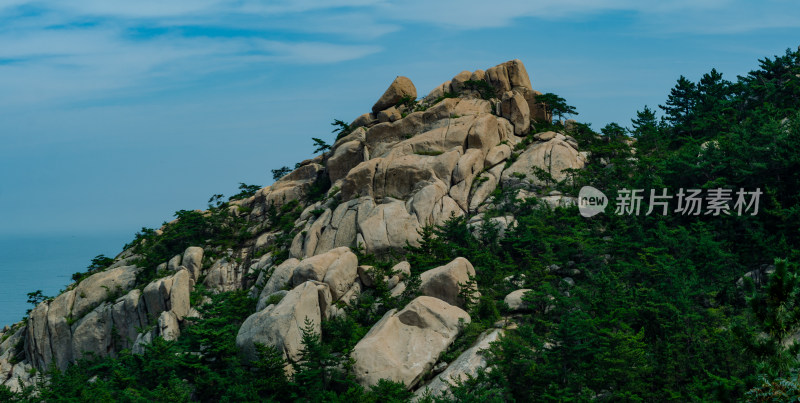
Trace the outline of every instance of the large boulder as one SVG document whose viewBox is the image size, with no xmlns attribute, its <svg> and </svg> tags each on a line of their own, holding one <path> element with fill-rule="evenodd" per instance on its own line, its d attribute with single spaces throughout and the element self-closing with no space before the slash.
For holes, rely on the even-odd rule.
<svg viewBox="0 0 800 403">
<path fill-rule="evenodd" d="M 87 356 L 87 354 L 93 354 L 101 357 L 106 356 L 112 348 L 112 328 L 113 324 L 111 304 L 105 302 L 96 309 L 90 312 L 78 321 L 75 325 L 72 338 L 72 349 L 75 359 L 79 359 Z"/>
<path fill-rule="evenodd" d="M 347 248 L 347 251 L 329 266 L 322 281 L 329 286 L 333 300 L 336 301 L 349 291 L 354 282 L 358 277 L 357 269 L 358 263 L 356 255 Z"/>
<path fill-rule="evenodd" d="M 177 271 L 180 266 L 181 260 L 182 255 L 177 255 L 168 261 L 167 265 L 167 269 L 171 271 Z"/>
<path fill-rule="evenodd" d="M 181 269 L 172 277 L 173 279 L 169 297 L 170 306 L 170 310 L 175 316 L 177 320 L 181 320 L 189 313 L 190 307 L 190 297 L 194 284 L 190 272 L 185 269 Z"/>
<path fill-rule="evenodd" d="M 508 294 L 504 299 L 505 304 L 508 306 L 511 311 L 520 311 L 528 309 L 527 303 L 523 301 L 523 298 L 526 293 L 531 291 L 531 289 L 518 289 Z"/>
<path fill-rule="evenodd" d="M 373 113 L 377 114 L 377 113 L 395 105 L 404 97 L 409 97 L 416 100 L 417 94 L 415 86 L 409 78 L 402 76 L 398 76 L 375 104 L 372 108 Z"/>
<path fill-rule="evenodd" d="M 565 170 L 570 169 L 582 169 L 585 165 L 585 157 L 574 148 L 569 145 L 558 135 L 548 141 L 535 143 L 523 152 L 512 165 L 503 171 L 501 180 L 505 186 L 515 187 L 542 186 L 546 184 L 545 180 L 537 175 L 539 169 L 549 174 L 554 180 L 559 181 L 566 179 L 568 174 Z"/>
<path fill-rule="evenodd" d="M 121 294 L 128 291 L 134 286 L 137 273 L 141 270 L 136 266 L 123 266 L 116 268 L 100 272 L 92 275 L 80 282 L 75 289 L 75 297 L 71 312 L 74 318 L 79 318 L 107 299 L 111 296 Z"/>
<path fill-rule="evenodd" d="M 452 93 L 459 93 L 465 89 L 465 83 L 472 78 L 472 74 L 470 71 L 462 71 L 453 78 L 450 82 L 450 88 Z"/>
<path fill-rule="evenodd" d="M 507 119 L 514 125 L 514 134 L 518 136 L 523 136 L 527 135 L 530 128 L 530 109 L 523 95 L 517 92 L 511 91 L 507 91 L 502 95 L 502 99 L 498 106 L 498 114 Z"/>
<path fill-rule="evenodd" d="M 358 276 L 357 269 L 358 264 L 357 257 L 348 247 L 339 247 L 322 254 L 305 259 L 298 264 L 292 275 L 292 282 L 296 286 L 309 280 L 318 281 L 326 283 L 329 287 L 334 300 L 337 300 L 348 291 Z"/>
<path fill-rule="evenodd" d="M 300 261 L 294 258 L 289 258 L 279 265 L 273 268 L 272 273 L 260 293 L 259 300 L 259 306 L 264 299 L 268 296 L 291 285 L 292 276 L 296 267 L 299 265 Z"/>
<path fill-rule="evenodd" d="M 246 271 L 244 266 L 238 263 L 232 258 L 229 262 L 228 258 L 223 258 L 214 262 L 208 270 L 203 284 L 209 289 L 222 292 L 232 291 L 242 289 L 245 281 Z"/>
<path fill-rule="evenodd" d="M 466 259 L 462 257 L 458 257 L 446 265 L 442 266 L 423 272 L 420 277 L 421 278 L 420 291 L 422 295 L 434 297 L 453 305 L 464 306 L 465 302 L 461 295 L 471 277 L 475 276 L 475 270 L 472 264 Z M 477 294 L 477 290 L 473 290 L 473 295 Z"/>
<path fill-rule="evenodd" d="M 445 394 L 455 382 L 464 382 L 470 377 L 476 377 L 480 371 L 487 367 L 488 363 L 485 354 L 485 350 L 489 349 L 491 343 L 497 341 L 504 332 L 500 329 L 493 329 L 482 334 L 474 345 L 460 355 L 456 360 L 449 364 L 445 370 L 436 376 L 426 385 L 418 389 L 415 393 L 413 400 L 418 400 L 428 393 L 434 397 L 439 397 Z"/>
<path fill-rule="evenodd" d="M 365 160 L 365 156 L 363 142 L 359 140 L 352 140 L 337 146 L 327 161 L 327 167 L 329 176 L 331 183 L 335 183 L 336 181 L 345 177 L 349 171 L 360 163 Z"/>
<path fill-rule="evenodd" d="M 201 247 L 191 246 L 186 249 L 184 253 L 182 261 L 182 265 L 187 268 L 192 275 L 193 279 L 196 280 L 199 278 L 202 268 L 202 262 L 204 251 Z"/>
<path fill-rule="evenodd" d="M 138 336 L 140 329 L 149 325 L 144 300 L 139 289 L 134 289 L 123 297 L 117 300 L 113 306 L 112 311 L 113 323 L 119 336 L 117 347 L 122 349 L 131 348 Z"/>
<path fill-rule="evenodd" d="M 173 282 L 171 276 L 153 281 L 146 286 L 143 291 L 143 296 L 148 313 L 159 314 L 168 309 L 168 300 Z"/>
<path fill-rule="evenodd" d="M 465 324 L 470 322 L 470 315 L 463 310 L 436 298 L 422 296 L 413 300 L 401 311 L 391 310 L 357 343 L 352 352 L 352 357 L 355 361 L 353 370 L 357 381 L 365 387 L 376 385 L 380 379 L 387 379 L 397 382 L 403 382 L 409 389 L 417 384 L 425 373 L 430 370 L 440 355 L 454 340 Z"/>
<path fill-rule="evenodd" d="M 330 303 L 330 293 L 326 284 L 313 281 L 307 281 L 287 293 L 278 304 L 271 305 L 247 318 L 240 328 L 236 338 L 236 343 L 243 357 L 251 362 L 258 359 L 256 344 L 260 344 L 276 347 L 289 361 L 296 361 L 301 358 L 300 353 L 302 347 L 302 331 L 307 319 L 316 334 L 321 333 L 321 324 Z"/>
<path fill-rule="evenodd" d="M 494 87 L 497 92 L 501 94 L 507 91 L 514 89 L 523 88 L 532 89 L 530 79 L 523 63 L 519 60 L 515 59 L 490 68 L 485 71 L 485 80 Z"/>
</svg>

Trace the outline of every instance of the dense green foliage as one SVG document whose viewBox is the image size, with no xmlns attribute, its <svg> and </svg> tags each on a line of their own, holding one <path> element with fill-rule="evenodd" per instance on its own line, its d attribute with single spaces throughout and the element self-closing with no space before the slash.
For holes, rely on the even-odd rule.
<svg viewBox="0 0 800 403">
<path fill-rule="evenodd" d="M 480 298 L 466 304 L 473 321 L 442 357 L 449 362 L 501 319 L 517 323 L 487 354 L 492 370 L 457 385 L 450 396 L 425 401 L 538 401 L 542 400 L 661 401 L 796 400 L 800 393 L 798 346 L 793 341 L 800 328 L 800 83 L 800 53 L 787 51 L 786 55 L 760 61 L 760 68 L 731 83 L 714 69 L 695 83 L 682 76 L 664 102 L 662 120 L 648 106 L 636 114 L 629 129 L 613 123 L 597 132 L 579 123 L 569 133 L 589 155 L 589 165 L 559 184 L 549 176 L 544 192 L 555 189 L 574 195 L 585 184 L 603 190 L 611 201 L 607 213 L 584 219 L 575 206 L 551 209 L 536 199 L 518 200 L 516 189 L 498 188 L 485 218 L 513 215 L 518 223 L 500 237 L 498 228 L 487 222 L 475 231 L 464 217 L 453 217 L 440 227 L 425 227 L 419 247 L 408 246 L 407 253 L 381 258 L 359 255 L 359 263 L 373 265 L 383 278 L 397 260 L 409 260 L 413 277 L 405 294 L 393 299 L 383 281 L 345 309 L 347 314 L 325 322 L 320 336 L 307 324 L 303 332 L 303 360 L 288 364 L 275 349 L 261 348 L 261 359 L 248 367 L 238 358 L 234 339 L 239 326 L 255 307 L 244 291 L 212 295 L 198 289 L 192 300 L 211 299 L 177 342 L 155 341 L 142 356 L 124 352 L 113 358 L 85 360 L 63 372 L 53 369 L 50 381 L 16 394 L 0 388 L 0 401 L 75 401 L 98 400 L 147 401 L 408 401 L 409 395 L 403 386 L 386 381 L 367 391 L 354 382 L 348 352 L 388 309 L 404 306 L 415 295 L 420 273 L 463 255 L 475 266 Z M 220 202 L 206 213 L 181 211 L 159 238 L 144 230 L 137 240 L 137 250 L 149 263 L 162 262 L 190 244 L 201 243 L 225 248 L 242 240 L 244 225 Z M 762 190 L 758 214 L 689 215 L 675 212 L 676 200 L 671 201 L 669 214 L 646 214 L 651 189 L 675 195 L 680 189 L 718 189 L 732 190 Z M 286 232 L 270 252 L 282 261 L 300 208 L 296 200 L 266 212 L 272 229 Z M 639 216 L 613 213 L 621 189 L 645 189 L 645 203 Z M 512 316 L 502 298 L 519 287 L 533 290 L 524 296 L 530 310 Z M 557 115 L 576 113 L 561 97 L 550 94 L 550 110 Z M 540 121 L 519 149 L 533 142 L 535 133 L 557 127 Z M 320 198 L 331 184 L 316 183 L 309 197 Z M 294 375 L 286 376 L 284 366 L 291 365 Z"/>
<path fill-rule="evenodd" d="M 638 140 L 634 154 L 621 127 L 611 124 L 597 134 L 580 124 L 572 134 L 591 155 L 591 164 L 558 187 L 573 193 L 585 184 L 605 190 L 612 203 L 606 214 L 585 220 L 575 208 L 543 209 L 530 202 L 504 204 L 487 215 L 514 214 L 519 224 L 503 238 L 471 236 L 464 219 L 454 219 L 425 240 L 420 248 L 413 250 L 409 260 L 422 269 L 462 255 L 474 262 L 481 291 L 498 299 L 514 288 L 504 277 L 523 275 L 532 312 L 517 319 L 521 324 L 494 348 L 490 360 L 496 369 L 460 386 L 454 393 L 465 398 L 531 400 L 751 400 L 786 399 L 797 396 L 798 345 L 791 343 L 800 325 L 798 274 L 798 221 L 800 174 L 800 99 L 797 86 L 800 63 L 797 52 L 761 61 L 761 69 L 730 84 L 714 70 L 695 84 L 681 78 L 667 101 L 663 122 L 648 107 L 638 113 L 630 133 Z M 638 216 L 612 214 L 618 189 L 667 189 L 674 195 L 680 188 L 764 190 L 758 215 L 683 215 L 679 213 L 645 215 L 646 206 Z M 757 288 L 744 274 L 774 264 L 775 270 L 767 284 Z M 567 274 L 576 281 L 575 287 L 561 280 Z M 473 318 L 485 316 L 473 309 Z"/>
<path fill-rule="evenodd" d="M 223 251 L 240 244 L 251 236 L 246 220 L 242 216 L 231 213 L 229 203 L 221 201 L 223 195 L 215 195 L 209 201 L 209 207 L 206 211 L 194 210 L 181 210 L 175 213 L 176 220 L 165 224 L 160 231 L 144 228 L 137 234 L 135 240 L 125 248 L 131 247 L 132 252 L 139 256 L 137 264 L 144 269 L 137 279 L 140 284 L 146 284 L 153 279 L 160 277 L 165 273 L 157 273 L 158 265 L 183 252 L 187 247 L 200 245 L 209 246 L 212 258 L 215 252 Z"/>
</svg>

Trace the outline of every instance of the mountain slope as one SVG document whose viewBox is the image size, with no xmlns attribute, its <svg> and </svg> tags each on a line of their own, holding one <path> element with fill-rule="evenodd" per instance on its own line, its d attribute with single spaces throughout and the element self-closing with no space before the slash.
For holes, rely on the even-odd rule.
<svg viewBox="0 0 800 403">
<path fill-rule="evenodd" d="M 403 76 L 394 81 L 368 114 L 345 126 L 332 147 L 264 189 L 247 189 L 232 201 L 213 200 L 206 211 L 178 211 L 176 220 L 157 230 L 143 230 L 109 266 L 86 274 L 60 295 L 37 306 L 26 321 L 5 331 L 0 351 L 0 374 L 8 386 L 24 395 L 159 400 L 357 399 L 420 398 L 447 393 L 440 373 L 467 381 L 450 392 L 459 400 L 622 399 L 741 399 L 761 376 L 786 377 L 796 365 L 793 335 L 800 327 L 795 285 L 799 192 L 798 53 L 789 51 L 785 56 L 762 61 L 762 68 L 732 84 L 713 71 L 696 83 L 681 80 L 664 107 L 667 120 L 659 122 L 648 108 L 638 113 L 630 134 L 613 123 L 597 133 L 577 122 L 551 123 L 556 97 L 536 93 L 521 61 L 510 61 L 483 71 L 462 72 L 418 101 L 413 83 Z M 731 215 L 641 214 L 602 214 L 590 219 L 579 216 L 575 196 L 584 184 L 604 190 L 614 208 L 623 189 L 764 189 L 760 214 Z M 50 383 L 31 386 L 34 371 L 49 371 Z M 485 346 L 497 339 L 489 354 L 470 346 Z"/>
</svg>

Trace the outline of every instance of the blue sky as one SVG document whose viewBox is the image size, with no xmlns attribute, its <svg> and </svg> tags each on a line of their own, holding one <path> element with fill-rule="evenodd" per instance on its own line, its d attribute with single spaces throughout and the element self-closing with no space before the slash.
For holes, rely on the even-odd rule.
<svg viewBox="0 0 800 403">
<path fill-rule="evenodd" d="M 578 119 L 599 128 L 613 120 L 626 126 L 638 108 L 660 104 L 681 73 L 694 80 L 714 66 L 731 79 L 756 67 L 758 58 L 779 54 L 800 44 L 800 2 L 789 0 L 630 1 L 626 0 L 496 1 L 333 1 L 95 0 L 50 1 L 0 0 L 0 234 L 133 233 L 142 226 L 157 227 L 179 209 L 202 208 L 212 193 L 234 194 L 238 182 L 266 185 L 272 181 L 269 170 L 311 157 L 312 137 L 332 138 L 330 123 L 335 117 L 349 121 L 368 110 L 396 75 L 410 76 L 421 95 L 463 70 L 483 69 L 517 57 L 525 63 L 535 89 L 561 95 L 579 110 Z"/>
</svg>

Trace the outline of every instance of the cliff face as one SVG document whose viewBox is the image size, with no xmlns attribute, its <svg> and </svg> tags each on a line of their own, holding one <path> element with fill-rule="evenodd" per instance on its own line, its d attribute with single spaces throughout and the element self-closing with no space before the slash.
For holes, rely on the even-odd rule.
<svg viewBox="0 0 800 403">
<path fill-rule="evenodd" d="M 110 357 L 124 349 L 139 351 L 154 338 L 177 339 L 188 317 L 199 315 L 190 302 L 190 293 L 200 281 L 210 291 L 248 290 L 259 301 L 258 309 L 243 325 L 236 342 L 245 357 L 253 355 L 255 342 L 277 346 L 288 360 L 297 360 L 303 318 L 309 318 L 318 332 L 322 321 L 342 313 L 338 307 L 373 285 L 369 267 L 360 266 L 353 249 L 379 255 L 417 244 L 422 227 L 442 223 L 452 216 L 470 215 L 476 224 L 487 205 L 495 202 L 492 195 L 499 186 L 521 188 L 523 195 L 534 197 L 541 183 L 535 174 L 543 169 L 556 179 L 565 179 L 564 169 L 582 169 L 586 160 L 574 139 L 557 132 L 540 133 L 533 142 L 520 144 L 529 132 L 532 120 L 549 120 L 522 63 L 516 59 L 482 71 L 462 72 L 418 100 L 413 82 L 399 76 L 368 113 L 359 116 L 325 154 L 304 162 L 294 171 L 248 198 L 230 202 L 229 213 L 246 222 L 250 236 L 231 248 L 192 246 L 154 268 L 162 277 L 143 284 L 141 261 L 134 248 L 121 253 L 110 267 L 70 286 L 66 292 L 37 306 L 26 321 L 6 330 L 0 349 L 0 382 L 16 389 L 18 380 L 29 384 L 31 368 L 45 370 L 52 365 L 62 369 L 89 353 Z M 359 381 L 369 386 L 381 378 L 403 381 L 409 388 L 415 386 L 470 319 L 458 297 L 474 269 L 464 258 L 422 274 L 421 294 L 403 309 L 388 311 L 354 350 Z M 403 293 L 411 271 L 405 266 L 395 268 L 395 276 L 387 279 L 395 296 Z M 276 210 L 289 205 L 300 214 L 290 228 L 276 226 Z M 574 202 L 571 198 L 558 195 L 539 196 L 552 205 Z M 503 225 L 513 225 L 513 217 L 492 218 Z M 480 362 L 472 357 L 464 357 L 463 362 Z M 463 364 L 467 373 L 476 365 Z"/>
</svg>

